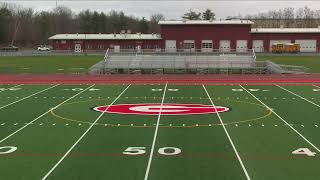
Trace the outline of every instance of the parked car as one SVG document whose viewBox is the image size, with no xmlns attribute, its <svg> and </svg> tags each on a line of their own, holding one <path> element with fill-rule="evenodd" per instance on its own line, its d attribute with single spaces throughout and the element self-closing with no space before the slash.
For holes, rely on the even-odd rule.
<svg viewBox="0 0 320 180">
<path fill-rule="evenodd" d="M 50 48 L 46 46 L 40 46 L 36 49 L 39 51 L 50 51 Z"/>
<path fill-rule="evenodd" d="M 11 45 L 7 46 L 3 47 L 2 46 L 1 51 L 8 51 L 6 52 L 11 51 L 17 51 L 20 49 L 16 46 Z"/>
</svg>

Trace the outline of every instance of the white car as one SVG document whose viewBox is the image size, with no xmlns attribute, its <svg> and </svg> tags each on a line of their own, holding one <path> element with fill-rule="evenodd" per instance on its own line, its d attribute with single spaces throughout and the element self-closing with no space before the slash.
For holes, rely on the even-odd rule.
<svg viewBox="0 0 320 180">
<path fill-rule="evenodd" d="M 50 48 L 49 47 L 41 46 L 36 49 L 39 51 L 50 51 Z"/>
</svg>

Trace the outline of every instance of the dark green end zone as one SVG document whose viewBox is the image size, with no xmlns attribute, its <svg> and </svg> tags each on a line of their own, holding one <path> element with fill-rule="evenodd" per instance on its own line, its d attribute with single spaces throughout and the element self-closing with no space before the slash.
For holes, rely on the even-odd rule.
<svg viewBox="0 0 320 180">
<path fill-rule="evenodd" d="M 320 87 L 315 85 L 301 86 L 218 86 L 164 85 L 97 85 L 57 85 L 0 85 L 0 179 L 16 180 L 25 179 L 87 180 L 92 179 L 125 180 L 210 180 L 214 179 L 225 180 L 253 179 L 280 180 L 313 180 L 320 179 L 320 123 L 319 119 L 320 109 Z M 212 106 L 210 98 L 215 105 L 231 108 L 228 112 L 219 113 L 220 117 L 215 113 L 196 115 L 134 115 L 98 112 L 92 109 L 98 106 L 114 104 L 173 104 L 202 104 Z"/>
</svg>

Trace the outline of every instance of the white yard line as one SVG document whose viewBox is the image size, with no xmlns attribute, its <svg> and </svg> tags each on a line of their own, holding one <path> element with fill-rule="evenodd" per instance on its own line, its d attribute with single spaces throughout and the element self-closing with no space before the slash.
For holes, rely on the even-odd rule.
<svg viewBox="0 0 320 180">
<path fill-rule="evenodd" d="M 56 84 L 56 85 L 50 87 L 43 90 L 42 90 L 30 95 L 18 100 L 8 104 L 0 107 L 0 110 L 7 107 L 11 105 L 19 102 L 26 99 L 38 94 L 48 90 L 55 87 L 59 85 L 60 84 Z"/>
<path fill-rule="evenodd" d="M 320 152 L 320 149 L 318 148 L 305 137 L 299 132 L 291 125 L 286 121 L 271 108 L 264 103 L 258 98 L 254 95 L 241 85 L 239 85 L 239 86 L 252 96 L 254 98 L 258 101 L 274 114 L 281 120 L 296 133 L 310 145 L 319 152 Z"/>
<path fill-rule="evenodd" d="M 162 111 L 162 107 L 164 102 L 167 86 L 167 82 L 166 81 L 165 87 L 163 93 L 160 109 L 157 120 L 157 122 L 154 134 L 152 145 L 149 158 L 148 163 L 145 174 L 144 180 L 147 180 L 148 178 L 151 165 L 153 157 L 154 150 L 157 137 L 159 125 L 160 123 L 160 119 Z"/>
<path fill-rule="evenodd" d="M 52 109 L 56 109 L 57 108 L 66 102 L 72 99 L 85 91 L 90 88 L 94 86 L 95 85 L 91 85 L 91 86 L 78 93 L 71 97 L 59 104 L 52 108 L 46 112 L 42 114 L 36 118 L 29 122 L 25 125 L 17 130 L 6 137 L 4 139 L 0 140 L 0 143 L 4 142 L 6 140 L 14 135 L 28 126 L 42 117 L 49 113 Z"/>
<path fill-rule="evenodd" d="M 312 86 L 319 88 L 320 88 L 319 86 L 312 84 Z"/>
<path fill-rule="evenodd" d="M 99 115 L 99 116 L 90 126 L 80 137 L 69 149 L 60 160 L 56 163 L 42 179 L 43 180 L 47 179 L 50 175 L 60 164 L 70 153 L 76 146 L 85 136 L 92 128 L 104 114 L 109 108 L 112 105 L 122 96 L 122 94 L 132 85 L 130 84 L 115 98 L 111 104 L 109 104 L 107 109 Z"/>
<path fill-rule="evenodd" d="M 6 89 L 15 88 L 23 85 L 25 84 L 18 84 L 20 85 L 16 85 L 8 88 L 4 88 Z M 0 91 L 0 92 L 4 92 L 5 91 Z"/>
<path fill-rule="evenodd" d="M 251 179 L 241 158 L 232 140 L 230 135 L 229 134 L 221 117 L 218 111 L 215 111 L 218 113 L 216 113 L 225 132 L 232 147 L 235 153 L 242 168 L 247 179 L 248 180 L 250 180 Z M 215 110 L 216 110 L 216 107 L 213 102 L 210 95 L 209 94 L 205 86 L 203 85 L 202 85 L 212 105 Z"/>
<path fill-rule="evenodd" d="M 317 104 L 299 95 L 285 88 L 280 86 L 280 85 L 275 84 L 275 86 L 276 86 L 294 95 L 312 104 L 320 108 L 320 105 Z"/>
</svg>

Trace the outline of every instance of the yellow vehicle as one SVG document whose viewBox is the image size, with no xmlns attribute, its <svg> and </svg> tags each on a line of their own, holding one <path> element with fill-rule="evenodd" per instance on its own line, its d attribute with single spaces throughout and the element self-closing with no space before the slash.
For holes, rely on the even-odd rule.
<svg viewBox="0 0 320 180">
<path fill-rule="evenodd" d="M 296 43 L 275 43 L 273 44 L 272 45 L 272 53 L 296 53 L 300 52 L 300 45 Z"/>
<path fill-rule="evenodd" d="M 273 45 L 272 43 L 272 47 L 271 50 L 272 48 L 272 53 L 283 53 L 284 51 L 284 44 L 282 43 L 274 43 Z"/>
</svg>

